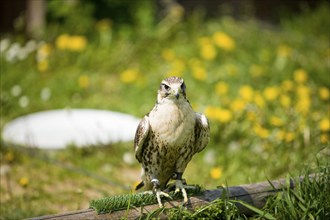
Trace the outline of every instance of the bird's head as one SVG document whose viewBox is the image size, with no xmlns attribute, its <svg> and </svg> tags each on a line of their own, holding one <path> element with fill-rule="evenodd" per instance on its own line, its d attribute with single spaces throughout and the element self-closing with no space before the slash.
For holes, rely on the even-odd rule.
<svg viewBox="0 0 330 220">
<path fill-rule="evenodd" d="M 183 79 L 179 77 L 173 76 L 166 78 L 161 82 L 158 92 L 158 94 L 157 99 L 158 103 L 165 99 L 176 101 L 182 100 L 186 100 L 186 86 Z"/>
</svg>

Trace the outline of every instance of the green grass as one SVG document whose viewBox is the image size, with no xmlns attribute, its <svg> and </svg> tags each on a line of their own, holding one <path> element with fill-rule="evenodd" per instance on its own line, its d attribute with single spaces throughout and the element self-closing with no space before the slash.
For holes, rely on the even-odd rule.
<svg viewBox="0 0 330 220">
<path fill-rule="evenodd" d="M 279 193 L 275 196 L 268 199 L 267 203 L 263 210 L 265 210 L 273 215 L 277 219 L 328 219 L 330 216 L 330 201 L 329 197 L 330 189 L 329 183 L 330 179 L 330 170 L 329 165 L 325 167 L 319 167 L 316 171 L 316 176 L 312 177 L 307 176 L 310 173 L 306 173 L 304 179 L 301 181 L 296 181 L 296 185 L 295 189 L 283 189 L 283 191 Z"/>
<path fill-rule="evenodd" d="M 183 207 L 175 208 L 167 210 L 164 212 L 168 213 L 169 219 L 247 219 L 244 215 L 240 214 L 238 209 L 235 205 L 235 201 L 231 201 L 224 199 L 217 199 L 210 203 L 210 204 L 197 209 L 194 212 L 190 211 Z"/>
<path fill-rule="evenodd" d="M 198 13 L 186 18 L 155 20 L 146 26 L 142 25 L 145 14 L 137 15 L 137 25 L 127 26 L 111 25 L 107 20 L 87 22 L 83 32 L 53 23 L 49 24 L 42 40 L 32 40 L 40 46 L 23 57 L 28 40 L 19 35 L 2 36 L 1 42 L 10 41 L 8 48 L 4 48 L 0 56 L 1 84 L 0 102 L 1 106 L 0 127 L 16 117 L 35 112 L 52 109 L 75 108 L 91 108 L 118 111 L 141 117 L 153 107 L 160 81 L 169 74 L 182 75 L 187 85 L 187 95 L 194 109 L 207 115 L 211 124 L 211 141 L 203 152 L 195 156 L 188 166 L 184 176 L 189 184 L 199 184 L 206 188 L 213 188 L 224 185 L 236 185 L 274 179 L 289 175 L 298 176 L 305 167 L 316 168 L 318 159 L 322 164 L 329 158 L 329 61 L 330 57 L 329 34 L 325 27 L 329 27 L 329 4 L 325 3 L 313 11 L 306 11 L 292 18 L 282 18 L 280 24 L 264 26 L 251 17 L 243 22 L 227 17 L 212 19 L 204 19 Z M 26 150 L 1 143 L 0 154 L 2 172 L 0 184 L 1 219 L 16 219 L 87 208 L 91 200 L 119 194 L 129 194 L 139 180 L 140 166 L 134 159 L 133 142 L 100 147 L 91 147 L 83 149 L 72 147 L 59 151 L 41 151 L 33 149 Z M 133 157 L 133 162 L 123 159 Z M 82 16 L 75 13 L 66 16 Z M 14 43 L 21 44 L 18 50 Z M 268 212 L 276 217 L 277 213 Z M 309 214 L 309 207 L 304 205 Z"/>
<path fill-rule="evenodd" d="M 182 206 L 174 208 L 161 208 L 149 214 L 145 217 L 148 219 L 156 218 L 165 213 L 169 219 L 250 219 L 265 219 L 269 220 L 282 219 L 328 219 L 330 215 L 330 201 L 329 197 L 330 189 L 329 184 L 330 172 L 330 168 L 327 164 L 326 166 L 321 166 L 311 172 L 311 170 L 305 170 L 303 174 L 301 175 L 302 179 L 295 177 L 288 178 L 289 185 L 274 195 L 269 197 L 265 206 L 261 210 L 255 207 L 242 201 L 228 199 L 225 195 L 221 198 L 215 200 L 206 205 L 199 208 L 193 211 Z M 246 216 L 238 211 L 237 205 L 237 203 L 251 210 L 254 214 Z M 295 188 L 291 188 L 290 184 L 290 178 L 294 179 Z"/>
</svg>

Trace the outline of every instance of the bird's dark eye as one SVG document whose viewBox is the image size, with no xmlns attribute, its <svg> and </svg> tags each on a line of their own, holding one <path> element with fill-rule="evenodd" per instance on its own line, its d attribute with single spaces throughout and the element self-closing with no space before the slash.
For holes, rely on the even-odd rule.
<svg viewBox="0 0 330 220">
<path fill-rule="evenodd" d="M 162 85 L 165 90 L 169 90 L 170 88 L 168 85 L 164 84 L 162 84 Z"/>
<path fill-rule="evenodd" d="M 181 90 L 184 91 L 185 91 L 186 87 L 185 83 L 183 82 L 181 85 Z"/>
</svg>

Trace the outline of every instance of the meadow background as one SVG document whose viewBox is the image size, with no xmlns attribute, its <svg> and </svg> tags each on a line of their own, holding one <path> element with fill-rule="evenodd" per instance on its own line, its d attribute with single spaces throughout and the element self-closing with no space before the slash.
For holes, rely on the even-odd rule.
<svg viewBox="0 0 330 220">
<path fill-rule="evenodd" d="M 205 12 L 197 11 L 187 14 L 181 5 L 174 5 L 161 16 L 156 16 L 156 9 L 152 1 L 139 1 L 128 9 L 130 23 L 94 16 L 95 8 L 90 1 L 49 1 L 47 5 L 47 25 L 41 37 L 34 39 L 28 38 L 18 30 L 14 33 L 1 36 L 1 93 L 0 97 L 1 109 L 0 126 L 19 116 L 44 110 L 72 108 L 90 108 L 117 111 L 143 117 L 154 105 L 159 84 L 164 77 L 175 75 L 183 77 L 187 86 L 187 95 L 194 109 L 205 114 L 209 118 L 211 126 L 211 141 L 205 150 L 193 158 L 184 175 L 188 183 L 200 184 L 207 188 L 214 188 L 218 186 L 243 184 L 284 177 L 289 174 L 297 175 L 306 167 L 313 168 L 329 159 L 330 109 L 329 100 L 330 74 L 329 3 L 325 1 L 313 9 L 306 7 L 299 14 L 282 16 L 277 23 L 262 22 L 256 19 L 250 10 L 242 19 L 235 19 L 228 13 L 219 17 L 207 17 Z M 108 146 L 93 146 L 83 149 L 72 146 L 60 151 L 43 151 L 36 149 L 26 149 L 1 142 L 1 191 L 0 201 L 1 219 L 15 219 L 87 208 L 90 200 L 123 193 L 130 193 L 140 177 L 140 166 L 134 157 L 133 142 L 112 144 Z"/>
</svg>

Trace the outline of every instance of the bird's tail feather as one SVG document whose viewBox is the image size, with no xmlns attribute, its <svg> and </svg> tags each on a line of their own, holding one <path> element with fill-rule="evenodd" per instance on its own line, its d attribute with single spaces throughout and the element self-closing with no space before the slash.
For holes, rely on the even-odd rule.
<svg viewBox="0 0 330 220">
<path fill-rule="evenodd" d="M 135 188 L 136 191 L 140 189 L 144 186 L 144 182 L 142 180 Z"/>
</svg>

